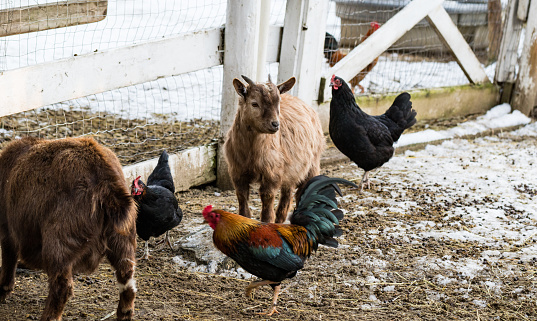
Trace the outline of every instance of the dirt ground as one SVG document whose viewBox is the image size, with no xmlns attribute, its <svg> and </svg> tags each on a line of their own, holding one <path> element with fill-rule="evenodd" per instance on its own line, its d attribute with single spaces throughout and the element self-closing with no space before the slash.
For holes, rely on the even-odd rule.
<svg viewBox="0 0 537 321">
<path fill-rule="evenodd" d="M 479 259 L 484 251 L 499 249 L 475 242 L 435 238 L 398 237 L 382 231 L 401 224 L 413 225 L 421 221 L 444 222 L 447 213 L 468 200 L 458 199 L 451 202 L 439 201 L 441 192 L 432 193 L 426 184 L 397 185 L 390 180 L 394 175 L 405 176 L 404 170 L 394 172 L 382 169 L 373 175 L 373 187 L 362 194 L 344 187 L 343 195 L 359 195 L 341 200 L 340 206 L 349 213 L 341 223 L 345 235 L 339 239 L 341 246 L 337 249 L 322 247 L 308 260 L 304 269 L 294 278 L 283 283 L 279 303 L 280 313 L 269 319 L 289 320 L 537 320 L 536 292 L 537 260 L 500 259 L 492 263 L 482 260 L 484 267 L 472 277 L 455 271 L 444 271 L 455 282 L 438 282 L 438 271 L 421 269 L 418 257 L 442 258 L 449 257 L 451 261 L 463 261 L 467 259 Z M 149 261 L 138 261 L 136 273 L 138 291 L 136 301 L 136 320 L 263 320 L 268 318 L 255 314 L 267 309 L 272 296 L 269 286 L 257 289 L 254 300 L 245 299 L 244 288 L 249 281 L 210 273 L 192 272 L 171 261 L 175 255 L 190 256 L 184 249 L 173 254 L 169 248 L 157 245 L 151 240 L 152 256 Z M 107 262 L 103 262 L 94 274 L 75 276 L 74 296 L 68 303 L 64 313 L 64 320 L 113 320 L 118 298 L 118 290 L 113 271 Z M 0 307 L 0 320 L 38 320 L 47 294 L 47 276 L 40 272 L 18 269 L 15 290 Z M 237 204 L 233 191 L 222 191 L 210 185 L 176 194 L 185 214 L 180 226 L 170 232 L 172 239 L 176 240 L 190 233 L 191 222 L 201 222 L 201 209 L 209 204 L 222 208 L 231 208 Z M 323 174 L 336 177 L 349 177 L 349 173 L 357 172 L 356 166 L 347 161 L 322 167 Z M 379 209 L 393 206 L 394 201 L 416 203 L 416 210 L 409 213 L 398 211 L 385 211 L 379 215 Z M 450 218 L 453 229 L 464 231 L 471 227 L 464 218 Z M 535 182 L 530 183 L 519 192 L 535 199 Z M 536 140 L 525 140 L 516 144 L 537 148 Z M 259 208 L 260 202 L 257 193 L 253 191 L 251 206 Z M 499 292 L 485 285 L 492 281 L 503 285 Z M 144 243 L 139 239 L 137 256 L 141 257 Z M 494 203 L 494 197 L 480 199 L 481 204 Z M 529 237 L 527 242 L 535 242 L 535 238 Z M 379 231 L 373 237 L 371 230 Z"/>
</svg>

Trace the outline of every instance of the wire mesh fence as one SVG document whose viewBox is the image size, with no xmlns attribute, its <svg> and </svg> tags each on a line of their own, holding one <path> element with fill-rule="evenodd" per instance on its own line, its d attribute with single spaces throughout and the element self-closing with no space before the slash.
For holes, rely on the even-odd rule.
<svg viewBox="0 0 537 321">
<path fill-rule="evenodd" d="M 1 121 L 0 140 L 5 143 L 19 136 L 35 136 L 50 139 L 74 136 L 90 135 L 116 152 L 123 164 L 134 163 L 158 156 L 163 149 L 173 152 L 207 143 L 218 135 L 222 74 L 222 66 L 198 71 L 113 90 L 51 105 L 31 111 L 3 117 Z M 105 15 L 99 22 L 0 37 L 0 69 L 8 70 L 100 51 L 137 44 L 166 37 L 222 26 L 225 22 L 226 0 L 194 1 L 153 0 L 149 1 L 123 0 L 112 1 L 78 0 L 87 4 L 105 2 Z M 64 6 L 65 1 L 45 1 L 41 0 L 13 1 L 2 0 L 0 4 L 0 10 L 4 10 L 6 19 L 37 6 L 49 12 L 44 18 L 50 26 L 60 16 L 50 14 L 51 8 Z M 35 20 L 27 22 L 29 28 Z"/>
<path fill-rule="evenodd" d="M 405 90 L 440 87 L 468 84 L 468 80 L 448 50 L 425 18 L 421 21 L 367 67 L 350 83 L 356 87 L 355 94 L 392 93 Z M 332 66 L 351 50 L 362 42 L 380 26 L 404 8 L 411 0 L 336 0 L 331 2 L 325 47 L 325 56 Z M 501 38 L 502 10 L 501 0 L 461 0 L 457 1 L 445 1 L 443 5 L 463 36 L 485 68 L 488 76 L 492 79 L 499 48 L 499 42 Z"/>
<path fill-rule="evenodd" d="M 223 67 L 219 66 L 88 96 L 0 118 L 0 147 L 14 138 L 28 135 L 51 139 L 75 136 L 90 135 L 116 152 L 124 165 L 156 157 L 165 148 L 171 153 L 210 142 L 218 137 L 222 89 Z M 76 0 L 62 1 L 40 0 L 0 0 L 0 71 L 4 71 L 145 42 L 222 26 L 225 22 L 226 0 L 179 1 L 175 0 Z M 466 78 L 426 21 L 422 21 L 415 29 L 379 57 L 376 64 L 358 84 L 364 88 L 363 94 L 387 93 L 416 88 L 426 88 L 468 83 Z M 327 29 L 337 43 L 337 50 L 346 53 L 360 43 L 374 22 L 381 25 L 404 7 L 409 0 L 371 0 L 349 1 L 330 1 Z M 450 13 L 482 62 L 488 65 L 487 71 L 493 73 L 490 39 L 498 36 L 491 26 L 492 21 L 501 26 L 501 7 L 493 7 L 486 1 L 446 1 Z M 284 25 L 286 0 L 271 0 L 271 25 Z M 77 22 L 67 21 L 60 13 L 62 6 L 78 4 Z M 267 70 L 276 80 L 278 63 L 267 63 Z M 16 16 L 20 18 L 17 27 L 20 32 L 15 31 Z M 30 18 L 37 9 L 41 14 Z M 357 95 L 362 92 L 358 86 Z"/>
</svg>

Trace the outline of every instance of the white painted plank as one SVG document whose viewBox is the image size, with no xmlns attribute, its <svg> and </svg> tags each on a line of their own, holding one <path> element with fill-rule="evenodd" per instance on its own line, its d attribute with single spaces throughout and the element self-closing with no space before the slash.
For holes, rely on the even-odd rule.
<svg viewBox="0 0 537 321">
<path fill-rule="evenodd" d="M 216 179 L 215 166 L 216 144 L 194 147 L 175 154 L 169 154 L 169 163 L 176 191 L 183 191 L 187 190 L 191 187 L 209 183 Z M 129 186 L 136 177 L 141 176 L 142 181 L 146 183 L 148 177 L 156 166 L 158 162 L 158 158 L 154 158 L 140 163 L 123 167 L 125 178 Z"/>
<path fill-rule="evenodd" d="M 277 83 L 282 83 L 297 73 L 297 63 L 298 59 L 302 25 L 303 5 L 303 0 L 297 0 L 295 1 L 287 1 L 284 21 L 284 25 L 282 37 L 280 62 L 278 72 Z M 294 88 L 289 93 L 294 94 Z"/>
<path fill-rule="evenodd" d="M 506 9 L 506 16 L 504 26 L 503 35 L 497 62 L 495 76 L 495 82 L 503 83 L 506 82 L 515 83 L 516 69 L 518 57 L 518 49 L 522 27 L 522 22 L 517 17 L 517 0 L 510 0 Z"/>
<path fill-rule="evenodd" d="M 47 105 L 114 89 L 150 81 L 162 77 L 171 76 L 202 69 L 221 64 L 222 55 L 219 50 L 222 32 L 220 28 L 145 43 L 133 46 L 114 49 L 105 52 L 89 54 L 7 71 L 0 73 L 0 88 L 4 89 L 0 103 L 0 117 L 14 113 L 30 110 Z"/>
<path fill-rule="evenodd" d="M 260 0 L 261 4 L 260 5 L 259 35 L 258 56 L 256 75 L 256 81 L 259 82 L 267 81 L 268 77 L 268 74 L 266 66 L 267 62 L 267 54 L 269 37 L 270 17 L 271 0 Z"/>
<path fill-rule="evenodd" d="M 484 83 L 489 83 L 490 81 L 484 69 L 472 50 L 446 11 L 442 6 L 438 6 L 428 14 L 427 19 L 440 38 L 450 50 L 470 82 L 475 84 Z"/>
<path fill-rule="evenodd" d="M 232 84 L 234 78 L 242 78 L 239 76 L 244 75 L 252 79 L 256 79 L 258 46 L 259 40 L 260 1 L 242 0 L 228 0 L 227 5 L 225 33 L 225 46 L 223 71 L 222 96 L 220 127 L 220 135 L 219 146 L 222 146 L 223 139 L 233 123 L 238 103 L 238 96 Z M 217 186 L 223 189 L 229 189 L 233 187 L 229 177 L 227 164 L 220 147 L 217 158 Z"/>
<path fill-rule="evenodd" d="M 292 94 L 300 98 L 310 105 L 317 96 L 318 86 L 318 81 L 321 71 L 323 60 L 323 52 L 327 15 L 329 6 L 327 0 L 303 0 L 299 1 L 288 1 L 287 4 L 284 28 L 282 39 L 282 44 L 281 59 L 279 69 L 278 82 L 282 82 L 294 75 L 297 79 L 297 83 L 291 91 Z"/>
<path fill-rule="evenodd" d="M 518 0 L 518 3 L 517 16 L 519 20 L 524 22 L 527 20 L 528 16 L 528 11 L 530 3 L 530 0 Z M 513 0 L 511 0 L 514 2 L 517 2 Z"/>
<path fill-rule="evenodd" d="M 522 54 L 521 54 L 519 62 L 519 72 L 518 77 L 513 95 L 512 103 L 513 107 L 519 110 L 526 115 L 535 114 L 537 111 L 537 59 L 537 1 L 531 1 L 528 13 L 528 17 L 525 30 L 525 35 Z"/>
<path fill-rule="evenodd" d="M 332 67 L 326 71 L 323 78 L 329 80 L 334 73 L 348 82 L 351 79 L 362 70 L 400 38 L 420 21 L 425 18 L 430 11 L 442 5 L 443 0 L 414 0 L 390 19 L 362 43 L 351 51 L 348 55 Z M 320 96 L 323 101 L 327 101 L 331 94 L 329 86 L 329 81 L 324 82 L 324 94 Z"/>
</svg>

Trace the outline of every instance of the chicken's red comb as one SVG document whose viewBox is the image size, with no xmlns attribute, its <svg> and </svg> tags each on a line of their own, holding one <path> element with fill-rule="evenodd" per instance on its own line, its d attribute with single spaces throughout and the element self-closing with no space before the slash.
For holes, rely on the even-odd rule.
<svg viewBox="0 0 537 321">
<path fill-rule="evenodd" d="M 331 80 L 332 82 L 335 78 L 336 77 L 334 73 L 331 78 Z"/>
<path fill-rule="evenodd" d="M 212 213 L 213 206 L 211 205 L 206 206 L 203 210 L 202 213 L 204 217 L 210 213 L 211 211 Z"/>
<path fill-rule="evenodd" d="M 377 30 L 380 26 L 378 22 L 374 21 L 370 23 L 371 27 L 375 30 Z"/>
<path fill-rule="evenodd" d="M 140 188 L 140 186 L 138 184 L 139 178 L 140 180 L 141 176 L 138 176 L 134 181 L 134 185 L 136 188 Z"/>
</svg>

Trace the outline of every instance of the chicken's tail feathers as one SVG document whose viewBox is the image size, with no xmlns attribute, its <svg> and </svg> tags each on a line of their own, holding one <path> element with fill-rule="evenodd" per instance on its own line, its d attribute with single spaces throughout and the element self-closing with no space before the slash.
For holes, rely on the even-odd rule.
<svg viewBox="0 0 537 321">
<path fill-rule="evenodd" d="M 339 222 L 343 217 L 343 212 L 338 207 L 336 193 L 342 195 L 340 188 L 337 184 L 344 184 L 358 188 L 354 183 L 340 178 L 332 178 L 320 175 L 310 179 L 297 195 L 300 195 L 297 201 L 297 206 L 290 219 L 291 224 L 304 226 L 308 231 L 308 235 L 314 240 L 316 244 L 322 244 L 333 247 L 337 247 L 337 241 L 333 238 L 341 235 L 342 231 L 339 227 Z"/>
<path fill-rule="evenodd" d="M 169 156 L 166 150 L 163 150 L 159 158 L 158 162 L 159 164 L 162 163 L 168 162 L 169 158 Z"/>
<path fill-rule="evenodd" d="M 158 185 L 163 187 L 169 190 L 173 193 L 175 193 L 175 188 L 174 184 L 173 179 L 169 165 L 169 154 L 164 149 L 158 160 L 157 165 L 153 171 L 149 176 L 147 180 L 147 185 Z"/>
<path fill-rule="evenodd" d="M 403 92 L 396 97 L 391 107 L 385 112 L 384 116 L 390 120 L 395 124 L 387 126 L 390 130 L 393 140 L 396 141 L 398 140 L 403 131 L 412 126 L 416 123 L 416 117 L 415 119 L 417 113 L 412 107 L 411 97 L 409 93 Z"/>
</svg>

